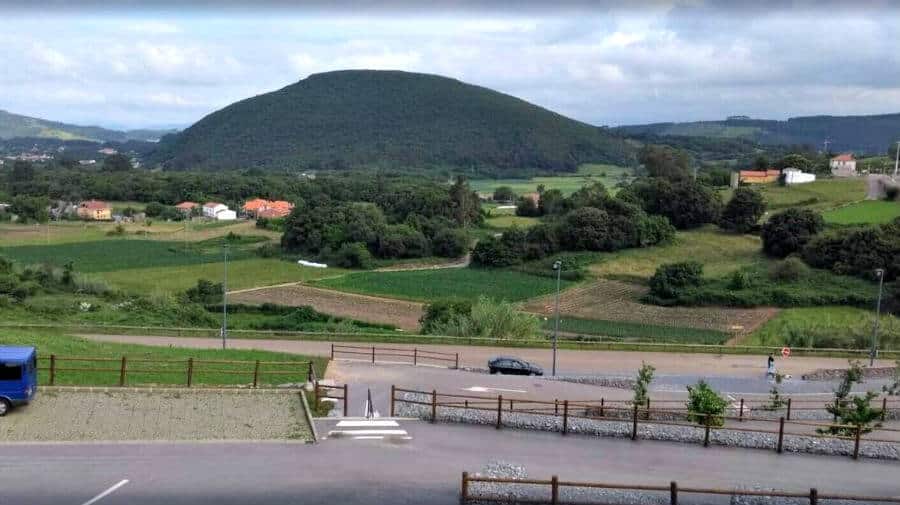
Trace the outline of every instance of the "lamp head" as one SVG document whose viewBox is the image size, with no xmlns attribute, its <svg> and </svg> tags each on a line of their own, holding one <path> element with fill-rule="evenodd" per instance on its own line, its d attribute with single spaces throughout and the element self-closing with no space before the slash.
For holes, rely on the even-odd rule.
<svg viewBox="0 0 900 505">
<path fill-rule="evenodd" d="M 562 266 L 561 261 L 558 260 L 553 263 L 553 270 L 560 270 L 561 266 Z"/>
</svg>

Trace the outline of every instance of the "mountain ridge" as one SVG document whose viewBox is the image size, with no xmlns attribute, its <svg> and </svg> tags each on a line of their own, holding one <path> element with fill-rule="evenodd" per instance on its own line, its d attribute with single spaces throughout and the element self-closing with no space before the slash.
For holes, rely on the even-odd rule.
<svg viewBox="0 0 900 505">
<path fill-rule="evenodd" d="M 150 141 L 158 141 L 163 135 L 176 132 L 172 130 L 139 129 L 127 130 L 116 130 L 95 126 L 76 125 L 18 114 L 0 109 L 0 139 L 6 139 L 30 137 L 39 138 L 53 138 L 61 140 L 87 140 L 95 142 L 123 142 L 131 140 Z"/>
</svg>

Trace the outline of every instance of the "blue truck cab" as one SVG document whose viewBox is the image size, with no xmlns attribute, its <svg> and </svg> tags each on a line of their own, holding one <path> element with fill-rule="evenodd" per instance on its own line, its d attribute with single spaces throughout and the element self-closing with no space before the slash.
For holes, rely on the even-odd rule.
<svg viewBox="0 0 900 505">
<path fill-rule="evenodd" d="M 0 346 L 0 417 L 6 415 L 12 407 L 26 404 L 34 398 L 37 390 L 37 355 L 35 347 L 22 347 Z"/>
</svg>

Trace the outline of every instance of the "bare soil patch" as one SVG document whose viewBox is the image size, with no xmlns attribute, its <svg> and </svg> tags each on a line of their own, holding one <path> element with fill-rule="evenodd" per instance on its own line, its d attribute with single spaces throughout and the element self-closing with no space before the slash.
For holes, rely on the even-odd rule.
<svg viewBox="0 0 900 505">
<path fill-rule="evenodd" d="M 30 405 L 15 408 L 0 421 L 0 441 L 98 441 L 121 440 L 246 440 L 291 439 L 308 440 L 310 435 L 298 392 L 274 392 L 217 390 L 119 391 L 101 389 L 94 392 L 44 389 Z"/>
<path fill-rule="evenodd" d="M 777 313 L 776 309 L 766 308 L 744 309 L 717 307 L 663 307 L 639 303 L 639 299 L 648 289 L 639 285 L 618 281 L 601 279 L 563 292 L 560 299 L 560 313 L 569 316 L 590 319 L 637 322 L 642 323 L 693 328 L 710 329 L 745 334 L 751 332 Z M 549 316 L 553 314 L 555 309 L 555 294 L 530 300 L 525 306 L 526 311 Z"/>
<path fill-rule="evenodd" d="M 419 319 L 423 313 L 423 304 L 415 302 L 353 294 L 295 284 L 247 290 L 242 291 L 229 296 L 230 300 L 237 303 L 255 304 L 270 303 L 293 306 L 311 306 L 317 311 L 342 317 L 369 322 L 393 325 L 408 331 L 418 331 Z"/>
</svg>

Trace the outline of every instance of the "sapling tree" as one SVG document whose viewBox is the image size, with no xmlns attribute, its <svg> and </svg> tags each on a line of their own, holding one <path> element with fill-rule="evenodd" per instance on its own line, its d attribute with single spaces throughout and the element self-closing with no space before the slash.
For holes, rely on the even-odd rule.
<svg viewBox="0 0 900 505">
<path fill-rule="evenodd" d="M 781 383 L 783 379 L 782 374 L 776 372 L 775 379 L 775 383 L 770 391 L 769 399 L 769 403 L 763 407 L 766 410 L 774 411 L 783 408 L 787 402 L 781 395 L 778 387 Z"/>
<path fill-rule="evenodd" d="M 824 433 L 847 436 L 854 435 L 857 429 L 866 434 L 876 427 L 880 426 L 881 409 L 873 408 L 871 402 L 878 394 L 869 390 L 863 395 L 852 395 L 853 385 L 863 382 L 864 368 L 861 362 L 852 360 L 841 382 L 834 393 L 834 400 L 826 406 L 826 410 L 833 415 L 838 425 L 818 429 L 818 433 Z"/>
<path fill-rule="evenodd" d="M 887 394 L 892 396 L 896 395 L 900 395 L 900 360 L 896 360 L 895 366 L 893 375 L 891 383 L 887 385 L 883 386 L 883 391 Z"/>
<path fill-rule="evenodd" d="M 688 396 L 687 408 L 689 420 L 705 426 L 722 426 L 724 423 L 724 415 L 728 402 L 723 398 L 702 379 L 695 386 L 687 386 Z"/>
</svg>

